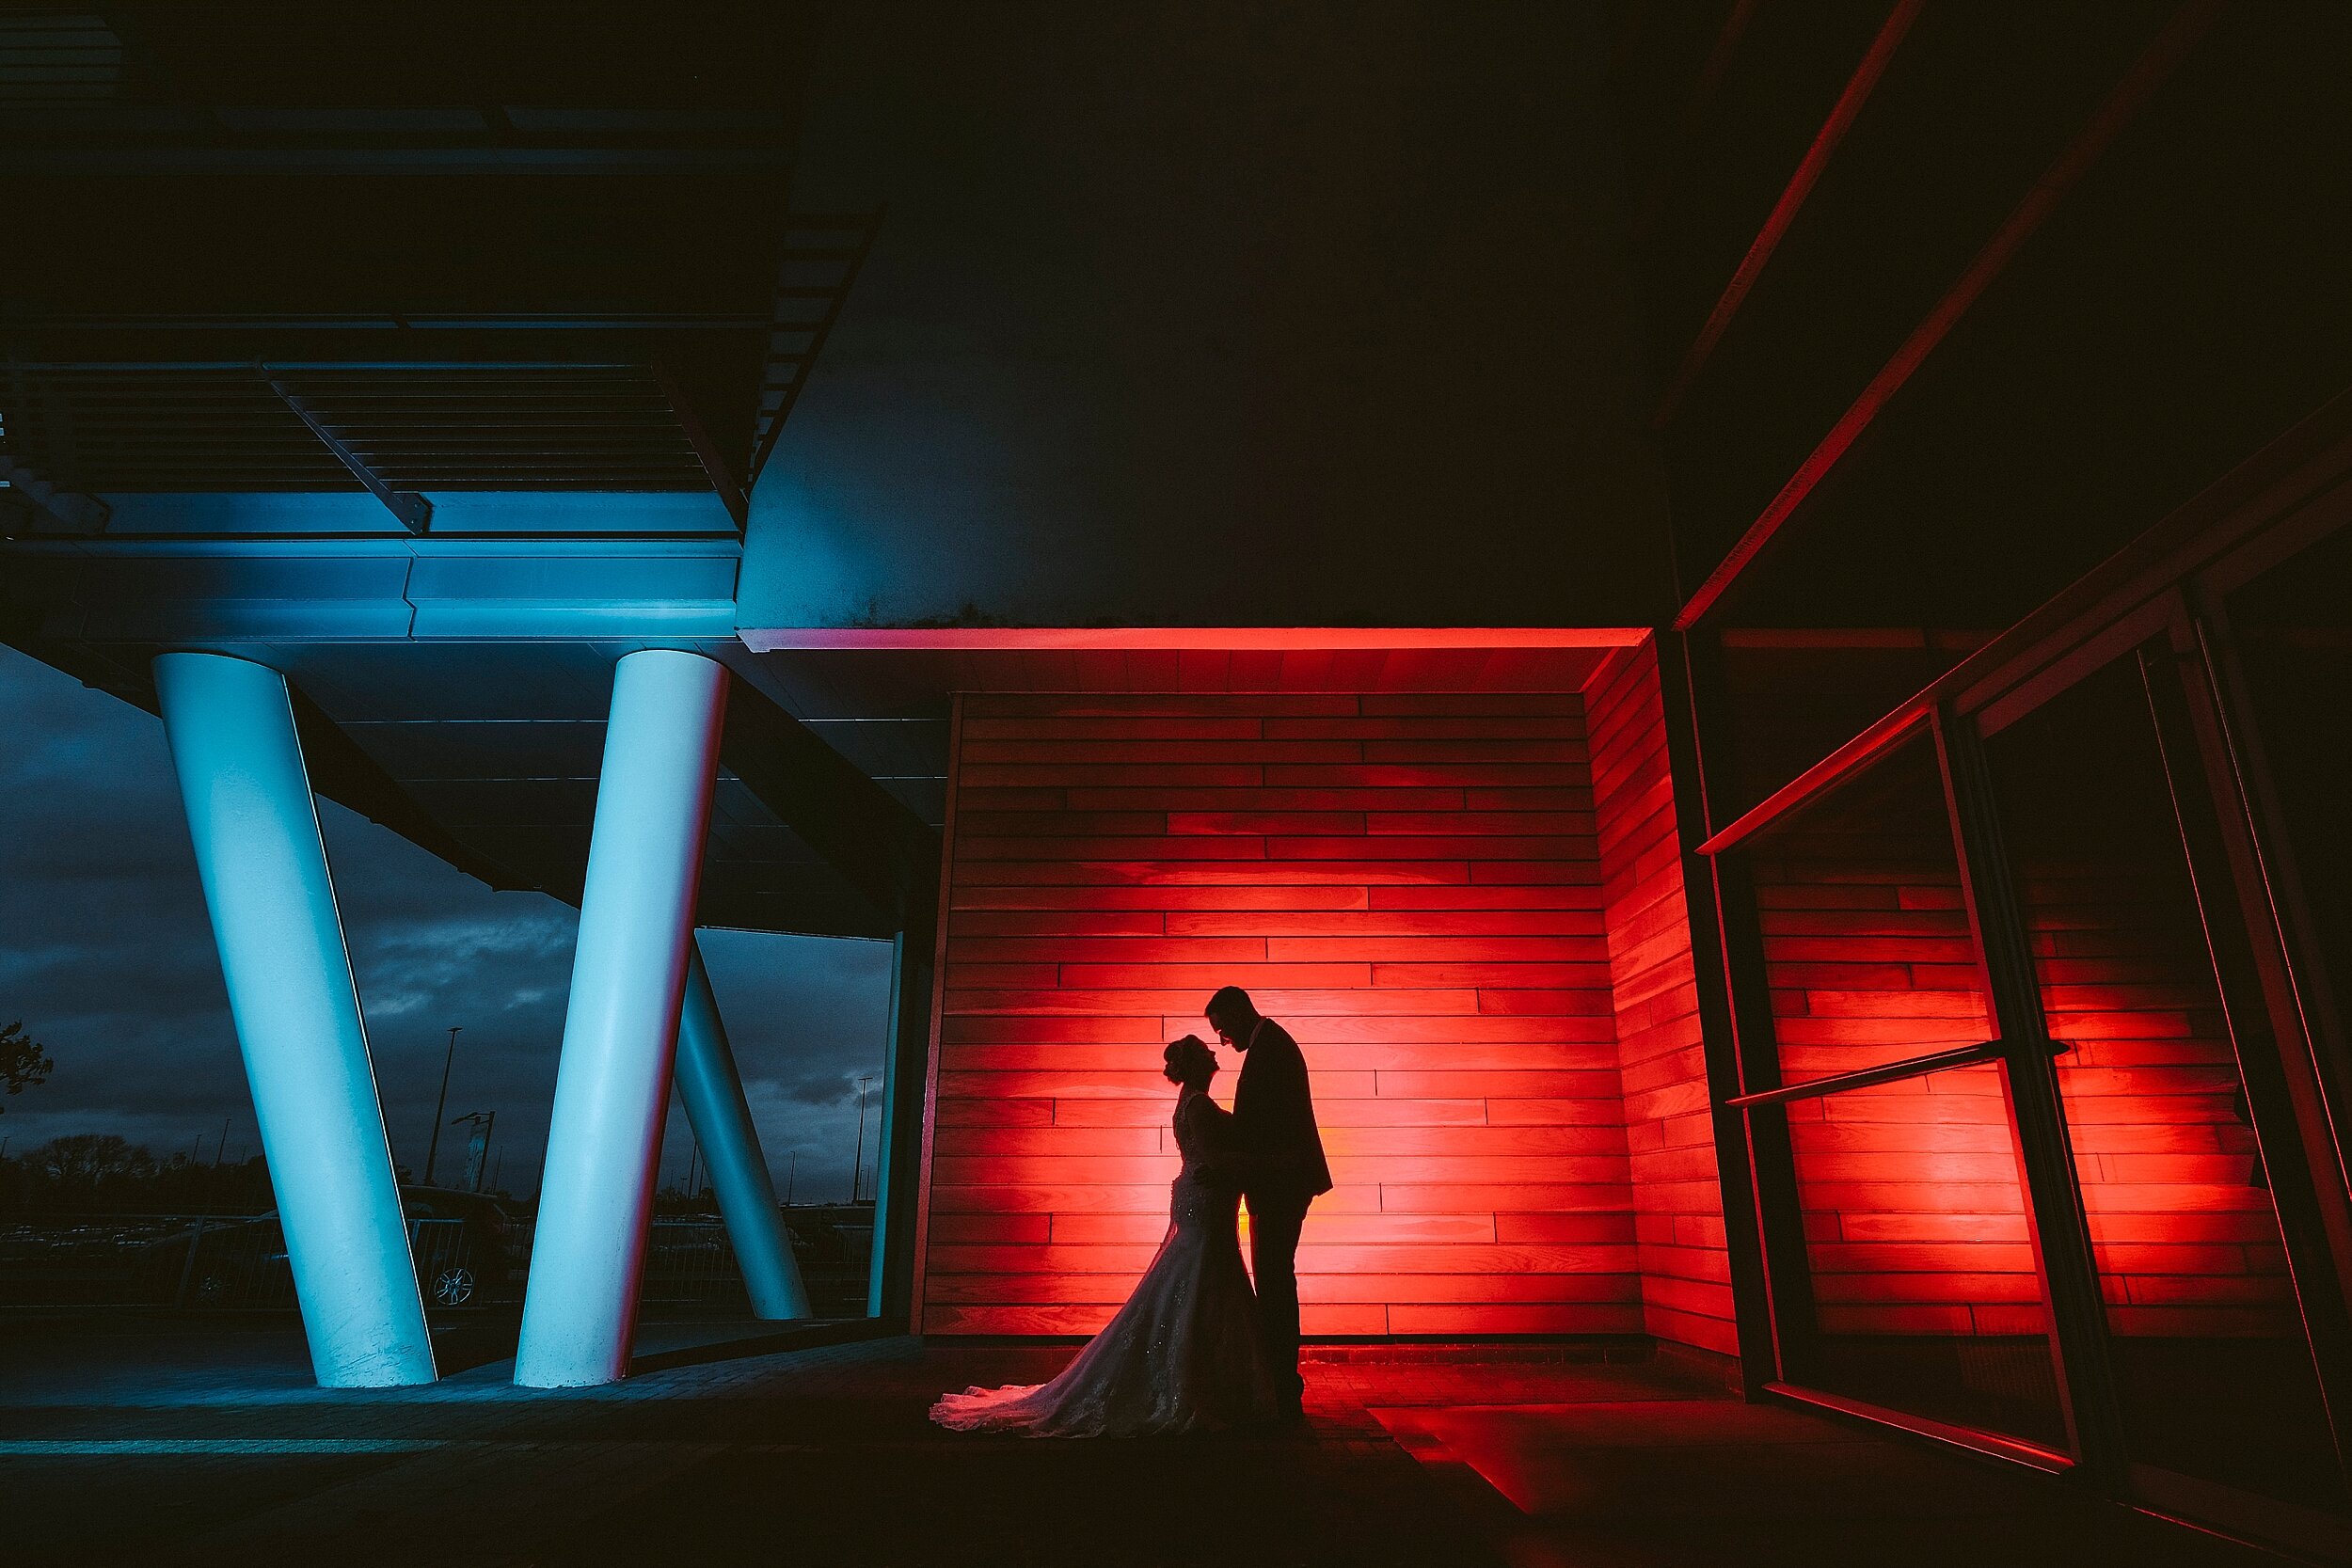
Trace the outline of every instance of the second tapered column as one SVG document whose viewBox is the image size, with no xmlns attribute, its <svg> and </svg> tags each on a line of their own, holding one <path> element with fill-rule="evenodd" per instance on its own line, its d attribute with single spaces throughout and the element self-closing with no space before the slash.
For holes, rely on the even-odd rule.
<svg viewBox="0 0 2352 1568">
<path fill-rule="evenodd" d="M 603 756 L 540 1202 L 514 1379 L 528 1386 L 565 1386 L 617 1382 L 627 1370 L 677 1033 L 725 694 L 726 672 L 699 654 L 653 649 L 625 656 L 618 663 Z"/>
</svg>

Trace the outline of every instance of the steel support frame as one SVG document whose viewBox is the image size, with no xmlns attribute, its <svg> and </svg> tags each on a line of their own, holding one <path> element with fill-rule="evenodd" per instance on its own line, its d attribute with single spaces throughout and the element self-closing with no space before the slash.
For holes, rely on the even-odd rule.
<svg viewBox="0 0 2352 1568">
<path fill-rule="evenodd" d="M 2286 855 L 2283 829 L 2266 817 L 2259 770 L 2259 739 L 2218 605 L 2210 601 L 2251 574 L 2239 558 L 2271 562 L 2282 532 L 2301 544 L 2325 528 L 2305 510 L 2290 508 L 2271 533 L 2218 515 L 2212 526 L 2240 537 L 2231 549 L 2184 563 L 2174 586 L 2151 600 L 2087 601 L 2065 626 L 2004 639 L 1836 750 L 1765 804 L 1719 828 L 1696 851 L 1712 862 L 1721 974 L 1701 978 L 1701 996 L 1763 996 L 1753 895 L 1740 875 L 1745 846 L 1757 833 L 1929 731 L 1936 751 L 2026 1181 L 2037 1261 L 2053 1319 L 2052 1348 L 2074 1451 L 2073 1462 L 1994 1433 L 1977 1431 L 1866 1403 L 1804 1386 L 1805 1334 L 1812 1324 L 1791 1188 L 1784 1199 L 1770 1162 L 1756 1163 L 1753 1131 L 1778 1095 L 1768 1013 L 1729 1013 L 1737 1073 L 1710 1076 L 1720 1109 L 1729 1087 L 1765 1099 L 1748 1108 L 1757 1251 L 1765 1261 L 1773 1356 L 1787 1371 L 1768 1391 L 2047 1470 L 2077 1469 L 2102 1492 L 2161 1512 L 2195 1513 L 2254 1539 L 2333 1539 L 2308 1533 L 2313 1515 L 2294 1506 L 2169 1474 L 2130 1461 L 2093 1252 L 2066 1130 L 2049 1037 L 1982 751 L 1987 726 L 2005 727 L 2118 657 L 2138 658 L 2265 1162 L 2292 1145 L 2295 1171 L 2273 1186 L 2321 1387 L 2337 1437 L 2339 1460 L 2352 1452 L 2352 1195 L 2330 1190 L 2332 1148 L 2313 1146 L 2313 1124 L 2332 1127 L 2332 1108 L 2298 1027 L 2297 979 L 2269 864 Z M 1694 675 L 1687 712 L 1708 717 L 1707 683 Z M 1701 791 L 1720 751 L 1693 755 Z"/>
<path fill-rule="evenodd" d="M 1742 863 L 1700 852 L 1715 825 L 1708 779 L 1724 771 L 1718 640 L 1712 632 L 1660 631 L 1657 651 L 1706 1066 L 1745 1393 L 1753 1400 L 1772 1383 L 1791 1379 L 1790 1357 L 1802 1364 L 1812 1342 L 1814 1319 L 1786 1118 L 1774 1109 L 1755 1113 L 1730 1103 L 1739 1097 L 1780 1084 L 1753 897 Z"/>
<path fill-rule="evenodd" d="M 926 1085 L 931 1040 L 931 1009 L 936 942 L 936 925 L 929 917 L 904 929 L 895 938 L 882 1117 L 877 1134 L 877 1171 L 873 1239 L 869 1266 L 867 1316 L 899 1321 L 908 1302 L 912 1273 Z M 909 910 L 928 910 L 928 901 L 919 895 L 909 898 Z"/>
<path fill-rule="evenodd" d="M 2058 1077 L 2057 1048 L 2048 1037 L 2028 932 L 2014 886 L 1981 739 L 1974 723 L 1946 704 L 1935 710 L 1931 731 L 1966 911 L 1977 949 L 1980 984 L 2004 1051 L 2000 1061 L 2026 1202 L 2029 1237 L 2051 1324 L 2050 1344 L 2069 1444 L 2077 1465 L 2105 1490 L 2121 1491 L 2125 1483 L 2122 1419 L 2107 1353 L 2105 1307 Z"/>
<path fill-rule="evenodd" d="M 2317 1107 L 2293 1069 L 2294 1056 L 2280 1022 L 2295 1014 L 2278 1005 L 2284 954 L 2263 941 L 2270 903 L 2239 792 L 2228 736 L 2197 628 L 2183 604 L 2163 636 L 2140 646 L 2139 665 L 2229 1034 L 2286 1254 L 2287 1264 L 2336 1448 L 2340 1471 L 2352 1472 L 2352 1304 L 2345 1288 L 2345 1194 L 2331 1196 L 2323 1186 L 2332 1152 L 2313 1148 L 2311 1131 Z"/>
</svg>

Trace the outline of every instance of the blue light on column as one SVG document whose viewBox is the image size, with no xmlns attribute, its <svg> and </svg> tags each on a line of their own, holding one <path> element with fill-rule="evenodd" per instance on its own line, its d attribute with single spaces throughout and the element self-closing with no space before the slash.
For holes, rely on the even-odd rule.
<svg viewBox="0 0 2352 1568">
<path fill-rule="evenodd" d="M 691 943 L 675 1075 L 679 1096 L 698 1141 L 756 1319 L 789 1320 L 810 1317 L 810 1307 L 717 1005 L 698 947 Z"/>
<path fill-rule="evenodd" d="M 626 1373 L 686 976 L 692 919 L 723 709 L 726 672 L 708 658 L 684 652 L 650 649 L 628 655 L 616 666 L 515 1378 L 529 1386 L 566 1386 L 617 1382 Z"/>
<path fill-rule="evenodd" d="M 286 683 L 278 672 L 244 659 L 177 652 L 155 658 L 154 676 L 243 1054 L 316 1378 L 323 1386 L 388 1386 L 431 1383 L 436 1371 L 361 1017 Z"/>
</svg>

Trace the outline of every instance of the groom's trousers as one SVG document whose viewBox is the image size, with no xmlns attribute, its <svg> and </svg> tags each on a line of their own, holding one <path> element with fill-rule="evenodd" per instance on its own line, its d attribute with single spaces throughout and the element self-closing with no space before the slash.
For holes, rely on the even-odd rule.
<svg viewBox="0 0 2352 1568">
<path fill-rule="evenodd" d="M 1252 1194 L 1248 1198 L 1252 1271 L 1257 1294 L 1262 1334 L 1279 1396 L 1287 1403 L 1295 1404 L 1303 1395 L 1303 1381 L 1297 1370 L 1301 1337 L 1299 1295 L 1295 1269 L 1295 1256 L 1311 1197 L 1271 1196 L 1262 1198 Z"/>
</svg>

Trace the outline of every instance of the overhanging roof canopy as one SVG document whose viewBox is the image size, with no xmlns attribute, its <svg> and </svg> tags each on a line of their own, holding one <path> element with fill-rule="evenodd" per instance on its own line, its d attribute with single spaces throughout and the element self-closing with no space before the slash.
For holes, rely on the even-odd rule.
<svg viewBox="0 0 2352 1568">
<path fill-rule="evenodd" d="M 28 479 L 68 493 L 370 492 L 411 531 L 429 527 L 435 490 L 697 491 L 717 496 L 739 528 L 749 489 L 834 319 L 874 229 L 871 214 L 789 214 L 787 186 L 812 29 L 808 7 L 663 8 L 628 4 L 232 4 L 131 5 L 0 18 L 0 168 L 18 231 L 40 236 L 0 254 L 0 452 Z"/>
</svg>

